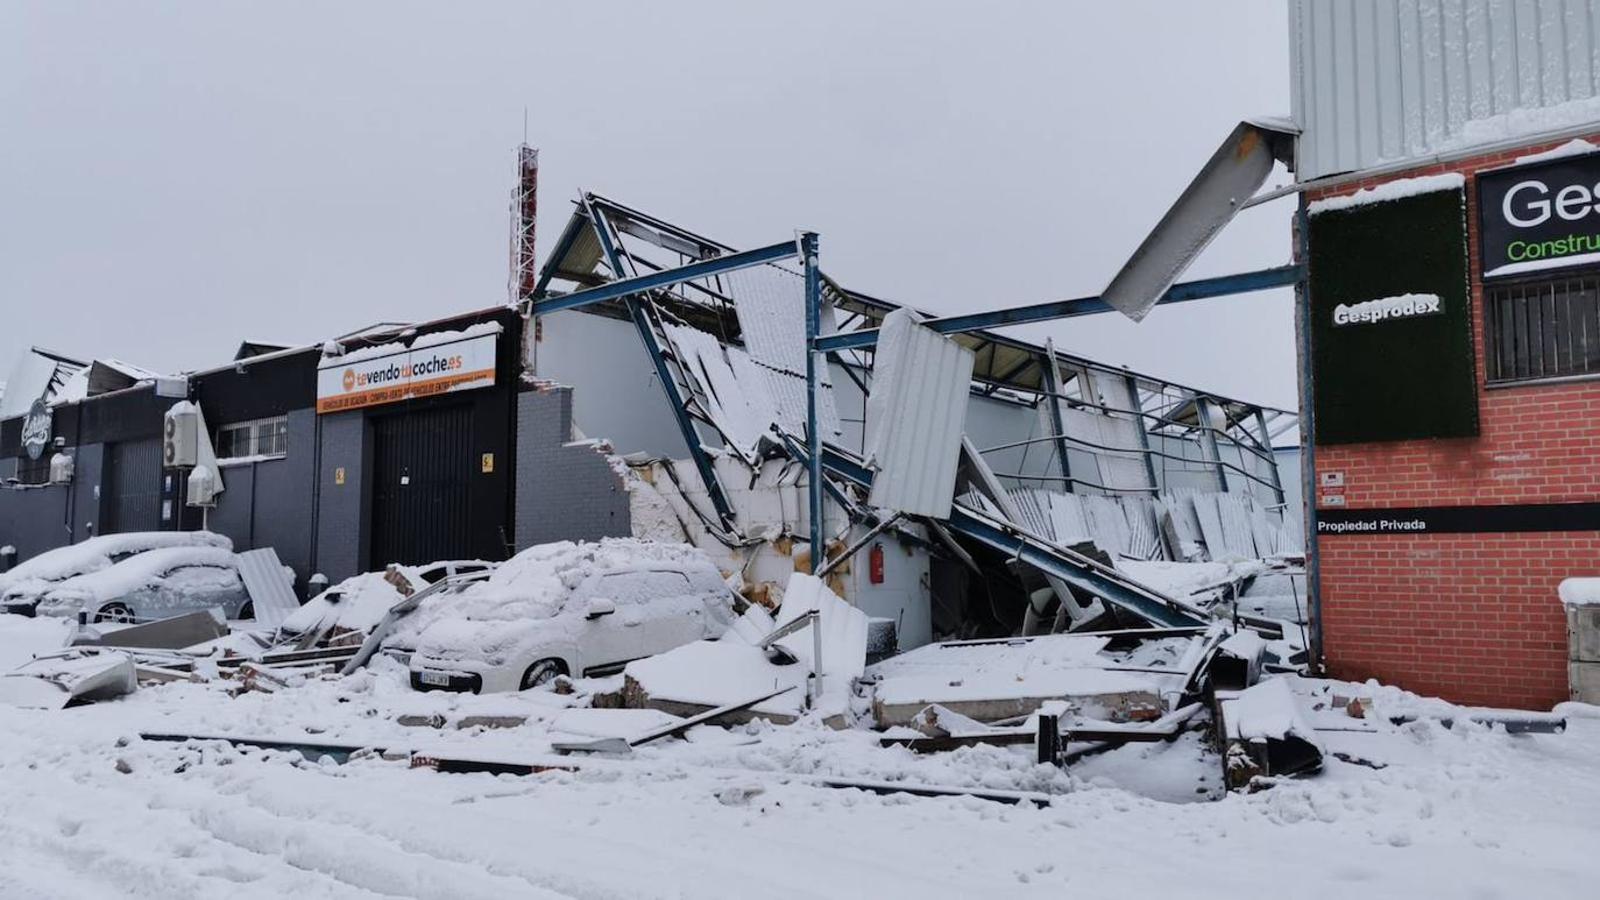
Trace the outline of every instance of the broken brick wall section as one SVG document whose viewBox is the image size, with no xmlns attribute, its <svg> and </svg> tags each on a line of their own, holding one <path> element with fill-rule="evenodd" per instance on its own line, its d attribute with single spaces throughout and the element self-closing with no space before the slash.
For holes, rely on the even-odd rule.
<svg viewBox="0 0 1600 900">
<path fill-rule="evenodd" d="M 599 441 L 572 441 L 573 390 L 563 385 L 541 385 L 519 393 L 517 411 L 515 544 L 517 552 L 533 545 L 561 540 L 579 541 L 632 536 L 628 494 L 623 477 L 608 460 L 609 446 Z"/>
<path fill-rule="evenodd" d="M 1353 679 L 1375 678 L 1457 702 L 1542 709 L 1567 698 L 1566 623 L 1555 589 L 1564 577 L 1600 574 L 1600 532 L 1526 532 L 1505 534 L 1324 535 L 1319 538 L 1323 654 L 1331 676 Z M 1478 437 L 1317 446 L 1316 474 L 1342 472 L 1344 505 L 1351 509 L 1597 502 L 1600 492 L 1600 380 L 1486 387 L 1483 291 L 1477 229 L 1476 174 L 1567 143 L 1565 139 L 1369 178 L 1306 194 L 1309 201 L 1348 194 L 1398 179 L 1458 172 L 1465 174 L 1474 349 L 1480 423 Z"/>
</svg>

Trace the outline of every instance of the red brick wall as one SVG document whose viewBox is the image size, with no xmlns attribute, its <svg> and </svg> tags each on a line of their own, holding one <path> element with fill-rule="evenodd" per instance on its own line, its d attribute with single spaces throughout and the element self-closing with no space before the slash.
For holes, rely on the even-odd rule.
<svg viewBox="0 0 1600 900">
<path fill-rule="evenodd" d="M 1319 538 L 1324 654 L 1331 675 L 1354 679 L 1374 678 L 1463 703 L 1544 709 L 1568 697 L 1565 619 L 1555 591 L 1562 577 L 1600 574 L 1600 532 L 1325 537 Z M 1322 446 L 1316 448 L 1316 472 L 1342 471 L 1348 509 L 1600 501 L 1600 381 L 1488 389 L 1485 383 L 1481 272 L 1477 241 L 1475 173 L 1560 144 L 1563 140 L 1409 171 L 1310 194 L 1309 199 L 1341 195 L 1397 178 L 1460 172 L 1466 175 L 1474 342 L 1479 386 L 1480 436 L 1472 438 Z"/>
</svg>

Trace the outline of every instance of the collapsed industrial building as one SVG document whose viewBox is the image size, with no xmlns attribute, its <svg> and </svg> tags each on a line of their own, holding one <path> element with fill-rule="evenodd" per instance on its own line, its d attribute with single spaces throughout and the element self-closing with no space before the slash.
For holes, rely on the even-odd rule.
<svg viewBox="0 0 1600 900">
<path fill-rule="evenodd" d="M 1310 643 L 1301 527 L 1274 442 L 1296 441 L 1298 417 L 974 328 L 935 330 L 931 316 L 846 289 L 819 272 L 812 236 L 744 252 L 597 195 L 586 194 L 521 301 L 424 324 L 377 326 L 300 347 L 245 342 L 230 365 L 172 377 L 36 351 L 12 384 L 38 390 L 25 416 L 5 421 L 17 448 L 0 514 L 32 555 L 103 532 L 209 529 L 241 551 L 283 561 L 302 597 L 331 610 L 315 626 L 291 631 L 293 605 L 248 585 L 256 622 L 236 633 L 207 612 L 129 627 L 88 616 L 70 644 L 0 679 L 1 694 L 48 706 L 119 695 L 138 684 L 225 680 L 239 691 L 280 691 L 309 676 L 338 677 L 386 656 L 410 665 L 413 687 L 486 691 L 482 675 L 427 669 L 430 650 L 416 632 L 486 577 L 507 579 L 567 541 L 642 541 L 599 545 L 607 555 L 689 543 L 739 588 L 742 614 L 721 641 L 696 640 L 612 667 L 559 666 L 565 677 L 623 675 L 623 684 L 579 681 L 586 705 L 636 707 L 681 718 L 664 735 L 713 720 L 821 721 L 882 728 L 884 745 L 929 752 L 978 743 L 1036 742 L 1043 762 L 1133 742 L 1176 739 L 1209 701 L 1219 723 L 1227 689 L 1251 690 L 1263 673 L 1305 671 Z M 1270 762 L 1291 734 L 1248 731 L 1256 760 L 1230 769 L 1253 774 L 1314 770 L 1321 752 Z M 355 582 L 387 569 L 380 607 L 348 622 L 337 605 Z M 419 585 L 418 565 L 478 558 L 458 575 Z M 560 753 L 616 752 L 617 743 L 555 740 Z M 849 343 L 823 355 L 813 349 L 820 339 Z"/>
<path fill-rule="evenodd" d="M 300 589 L 391 564 L 471 557 L 495 559 L 548 540 L 633 536 L 694 542 L 775 602 L 788 573 L 812 568 L 807 497 L 804 273 L 792 260 L 769 262 L 636 295 L 541 314 L 578 290 L 738 253 L 730 247 L 593 194 L 575 210 L 528 303 L 419 325 L 371 329 L 298 348 L 246 343 L 232 364 L 168 379 L 109 360 L 83 364 L 41 352 L 25 362 L 44 377 L 37 408 L 6 421 L 10 489 L 0 496 L 0 520 L 28 554 L 100 532 L 208 525 L 241 547 L 272 546 L 297 575 Z M 819 397 L 825 454 L 824 574 L 837 592 L 890 630 L 902 649 L 946 639 L 1200 621 L 1174 601 L 1245 597 L 1243 613 L 1290 623 L 1291 640 L 1304 649 L 1303 585 L 1288 575 L 1254 600 L 1257 571 L 1238 562 L 1296 558 L 1302 533 L 1274 445 L 1297 441 L 1294 416 L 980 330 L 893 349 L 926 389 L 916 396 L 873 394 L 882 347 L 860 346 L 830 354 Z M 192 399 L 206 421 L 221 490 L 199 502 L 159 459 L 163 411 Z M 891 472 L 909 491 L 942 494 L 948 514 L 897 514 L 875 498 L 869 455 L 927 447 L 926 470 Z M 826 332 L 857 335 L 894 327 L 895 305 L 824 281 Z M 445 389 L 375 388 L 402 365 L 410 382 L 426 381 L 424 355 L 470 360 Z M 897 409 L 933 417 L 915 434 L 874 421 Z M 24 426 L 51 436 L 37 459 L 23 446 Z M 8 401 L 27 400 L 30 372 L 19 372 Z M 60 530 L 22 525 L 58 521 Z"/>
<path fill-rule="evenodd" d="M 1290 506 L 1274 442 L 1296 442 L 1296 417 L 983 331 L 892 348 L 903 382 L 874 377 L 885 349 L 869 344 L 830 353 L 818 404 L 825 456 L 824 570 L 839 593 L 871 616 L 891 620 L 904 648 L 944 638 L 1046 633 L 1148 620 L 1142 608 L 1171 587 L 1237 589 L 1247 568 L 1217 565 L 1198 575 L 1193 564 L 1294 557 L 1301 552 L 1299 519 Z M 556 286 L 579 291 L 628 277 L 727 258 L 737 250 L 599 196 L 588 195 L 569 221 L 528 305 L 541 314 L 530 354 L 539 376 L 575 386 L 574 413 L 584 433 L 610 437 L 629 467 L 630 516 L 635 534 L 686 539 L 722 555 L 754 585 L 780 584 L 788 572 L 809 567 L 806 450 L 805 274 L 791 262 L 767 263 L 629 298 L 570 308 Z M 902 308 L 823 279 L 823 333 L 872 334 Z M 896 443 L 926 451 L 915 470 L 890 473 L 934 515 L 893 515 L 868 459 L 887 458 Z M 645 419 L 628 396 L 612 389 L 586 400 L 583 384 L 660 384 L 667 414 Z M 1294 607 L 1293 579 L 1284 579 L 1276 616 Z M 923 317 L 904 309 L 906 327 Z"/>
</svg>

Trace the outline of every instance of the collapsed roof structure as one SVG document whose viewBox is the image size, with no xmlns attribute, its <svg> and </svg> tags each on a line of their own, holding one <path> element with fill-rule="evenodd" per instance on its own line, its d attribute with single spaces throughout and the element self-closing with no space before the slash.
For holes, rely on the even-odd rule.
<svg viewBox="0 0 1600 900">
<path fill-rule="evenodd" d="M 665 477 L 644 477 L 697 523 L 685 537 L 722 546 L 749 578 L 752 557 L 801 545 L 791 567 L 838 572 L 855 552 L 886 534 L 931 556 L 932 622 L 922 637 L 1051 632 L 1126 625 L 1193 626 L 1208 616 L 1186 596 L 1169 596 L 1152 570 L 1133 576 L 1134 561 L 1198 562 L 1295 556 L 1302 539 L 1272 447 L 1297 441 L 1297 414 L 1218 395 L 975 327 L 978 317 L 939 318 L 846 288 L 816 269 L 814 236 L 745 252 L 592 192 L 579 200 L 524 307 L 536 319 L 583 311 L 631 323 L 655 370 L 692 466 L 634 459 L 638 468 L 667 466 Z M 1286 285 L 1295 273 L 1274 271 L 1173 287 L 1203 296 Z M 750 500 L 751 492 L 794 490 L 778 516 Z M 826 350 L 826 367 L 816 366 L 815 409 L 808 408 L 808 345 Z M 803 502 L 801 491 L 819 471 L 826 500 L 819 511 Z M 820 298 L 815 321 L 807 323 L 807 281 L 814 276 Z"/>
</svg>

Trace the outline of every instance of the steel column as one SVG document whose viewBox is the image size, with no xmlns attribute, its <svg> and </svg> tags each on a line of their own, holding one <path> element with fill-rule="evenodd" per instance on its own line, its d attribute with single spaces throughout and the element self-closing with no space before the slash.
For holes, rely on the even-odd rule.
<svg viewBox="0 0 1600 900">
<path fill-rule="evenodd" d="M 1075 483 L 1071 478 L 1070 463 L 1063 419 L 1060 409 L 1062 390 L 1058 362 L 1052 341 L 1047 338 L 1045 356 L 1041 363 L 1043 370 L 1043 383 L 1048 393 L 1044 399 L 1049 405 L 1050 421 L 1055 437 L 1054 442 L 1060 462 L 1060 468 L 1065 490 L 1069 493 L 1075 493 Z"/>
<path fill-rule="evenodd" d="M 1219 491 L 1226 492 L 1228 489 L 1226 473 L 1226 465 L 1221 457 L 1220 450 L 1216 437 L 1218 431 L 1213 414 L 1214 409 L 1208 398 L 1196 393 L 1194 399 L 1202 449 L 1209 457 L 1214 466 Z"/>
<path fill-rule="evenodd" d="M 1275 503 L 1281 508 L 1286 504 L 1286 497 L 1278 467 L 1277 460 L 1272 448 L 1271 437 L 1263 412 L 1258 408 L 1255 414 L 1256 422 L 1263 448 L 1267 451 L 1270 457 L 1269 469 L 1271 482 L 1275 497 Z"/>
<path fill-rule="evenodd" d="M 702 445 L 700 437 L 686 410 L 686 399 L 679 393 L 677 381 L 667 364 L 644 305 L 635 291 L 624 295 L 626 304 L 637 331 L 650 356 L 676 419 L 685 444 L 723 526 L 731 528 L 734 518 L 732 509 L 718 482 L 713 466 Z M 586 202 L 594 229 L 614 275 L 620 277 L 623 273 L 622 264 L 609 231 L 609 225 L 602 212 Z"/>
<path fill-rule="evenodd" d="M 818 235 L 813 232 L 802 232 L 799 237 L 799 248 L 804 266 L 806 314 L 805 322 L 806 344 L 808 483 L 812 574 L 821 573 L 824 563 L 823 489 L 822 440 L 818 416 L 819 358 L 825 366 L 825 358 L 816 346 L 821 326 L 821 283 L 818 262 Z"/>
<path fill-rule="evenodd" d="M 1152 496 L 1159 495 L 1160 487 L 1148 433 L 1136 378 L 1130 374 L 1124 377 L 1133 411 L 1133 423 L 1136 428 Z"/>
</svg>

